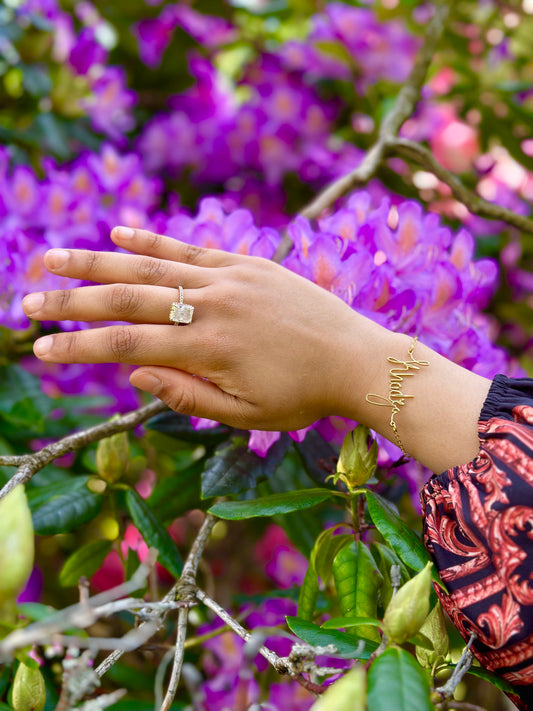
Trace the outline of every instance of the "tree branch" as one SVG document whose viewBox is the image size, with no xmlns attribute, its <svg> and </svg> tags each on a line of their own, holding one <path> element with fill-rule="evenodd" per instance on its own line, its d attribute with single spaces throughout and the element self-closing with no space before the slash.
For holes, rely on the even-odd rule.
<svg viewBox="0 0 533 711">
<path fill-rule="evenodd" d="M 402 124 L 413 112 L 420 97 L 420 93 L 437 46 L 443 33 L 451 7 L 449 0 L 436 5 L 433 17 L 427 26 L 424 43 L 417 55 L 410 76 L 400 90 L 394 107 L 381 124 L 377 140 L 368 151 L 357 168 L 331 183 L 308 205 L 299 214 L 311 220 L 317 217 L 328 207 L 355 185 L 368 182 L 383 161 L 388 144 L 397 134 Z"/>
<path fill-rule="evenodd" d="M 0 499 L 4 497 L 16 486 L 27 482 L 39 471 L 52 461 L 66 454 L 77 450 L 87 445 L 110 436 L 116 433 L 134 429 L 135 427 L 168 408 L 163 402 L 156 400 L 147 405 L 120 416 L 111 418 L 105 422 L 82 431 L 74 433 L 46 446 L 37 452 L 18 457 L 6 456 L 0 456 L 0 466 L 18 466 L 17 472 L 4 486 L 0 491 Z"/>
<path fill-rule="evenodd" d="M 441 181 L 449 186 L 455 198 L 465 205 L 470 212 L 479 216 L 491 219 L 501 220 L 523 231 L 533 234 L 533 219 L 518 214 L 509 209 L 487 201 L 476 195 L 462 184 L 458 177 L 444 168 L 427 148 L 412 140 L 401 138 L 396 138 L 387 146 L 387 152 L 397 154 L 422 166 L 432 173 Z"/>
</svg>

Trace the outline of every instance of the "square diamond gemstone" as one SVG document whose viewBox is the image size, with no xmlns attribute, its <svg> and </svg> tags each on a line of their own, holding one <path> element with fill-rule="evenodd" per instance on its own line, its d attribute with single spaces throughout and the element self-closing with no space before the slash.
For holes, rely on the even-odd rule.
<svg viewBox="0 0 533 711">
<path fill-rule="evenodd" d="M 176 302 L 172 304 L 169 317 L 170 320 L 177 324 L 187 324 L 191 323 L 194 309 L 194 307 L 188 304 Z"/>
</svg>

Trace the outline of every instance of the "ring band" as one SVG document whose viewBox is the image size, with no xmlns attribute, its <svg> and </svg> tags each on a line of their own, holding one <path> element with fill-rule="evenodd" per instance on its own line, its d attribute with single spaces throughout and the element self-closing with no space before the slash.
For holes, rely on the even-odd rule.
<svg viewBox="0 0 533 711">
<path fill-rule="evenodd" d="M 169 316 L 169 320 L 176 325 L 184 324 L 190 324 L 192 320 L 194 309 L 192 305 L 184 303 L 183 289 L 181 285 L 178 286 L 179 296 L 179 301 L 171 304 Z"/>
</svg>

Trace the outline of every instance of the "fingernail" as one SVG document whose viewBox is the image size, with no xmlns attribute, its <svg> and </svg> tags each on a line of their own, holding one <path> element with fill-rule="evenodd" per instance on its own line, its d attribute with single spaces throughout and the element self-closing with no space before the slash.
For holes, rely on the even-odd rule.
<svg viewBox="0 0 533 711">
<path fill-rule="evenodd" d="M 132 228 L 122 226 L 114 228 L 113 232 L 119 239 L 123 239 L 125 240 L 130 239 L 134 236 L 135 232 Z"/>
<path fill-rule="evenodd" d="M 47 252 L 46 256 L 46 260 L 47 266 L 53 269 L 58 269 L 64 266 L 69 258 L 70 255 L 68 251 L 63 250 L 59 249 L 52 249 Z"/>
<path fill-rule="evenodd" d="M 134 372 L 130 378 L 131 384 L 140 389 L 155 395 L 159 393 L 163 387 L 163 384 L 161 380 L 151 373 L 147 372 Z"/>
<path fill-rule="evenodd" d="M 44 302 L 45 298 L 44 293 L 33 293 L 24 297 L 22 301 L 22 306 L 26 315 L 30 316 L 34 313 L 40 310 Z"/>
<path fill-rule="evenodd" d="M 36 341 L 34 344 L 33 349 L 36 356 L 41 357 L 46 356 L 51 349 L 53 341 L 53 336 L 44 336 Z"/>
</svg>

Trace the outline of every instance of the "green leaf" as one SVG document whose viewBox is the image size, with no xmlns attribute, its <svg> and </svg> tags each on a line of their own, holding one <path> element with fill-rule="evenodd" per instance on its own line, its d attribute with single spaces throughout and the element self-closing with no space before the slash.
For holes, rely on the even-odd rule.
<svg viewBox="0 0 533 711">
<path fill-rule="evenodd" d="M 254 488 L 258 481 L 268 476 L 281 463 L 290 443 L 290 438 L 285 435 L 272 446 L 265 457 L 260 457 L 248 449 L 247 440 L 243 437 L 237 436 L 217 447 L 213 456 L 207 460 L 202 477 L 202 498 L 207 498 L 241 492 Z"/>
<path fill-rule="evenodd" d="M 202 461 L 195 463 L 189 467 L 157 482 L 147 502 L 151 509 L 157 512 L 158 519 L 163 523 L 172 521 L 178 517 L 193 509 L 205 506 L 201 498 L 200 485 L 200 478 L 203 467 Z"/>
<path fill-rule="evenodd" d="M 219 443 L 227 438 L 231 432 L 231 428 L 224 425 L 219 425 L 212 428 L 208 428 L 196 429 L 192 426 L 190 417 L 176 413 L 172 411 L 165 411 L 149 419 L 145 425 L 147 429 L 160 432 L 179 440 L 195 444 L 200 444 L 208 447 Z"/>
<path fill-rule="evenodd" d="M 55 497 L 40 506 L 32 512 L 33 523 L 35 532 L 41 535 L 48 535 L 68 532 L 76 529 L 82 524 L 91 520 L 99 513 L 103 499 L 102 495 L 90 491 L 85 487 L 79 487 L 78 489 Z"/>
<path fill-rule="evenodd" d="M 472 665 L 466 673 L 486 681 L 505 693 L 512 693 L 519 696 L 518 687 L 513 687 L 511 684 L 501 677 L 493 673 L 478 666 Z M 439 669 L 448 669 L 452 672 L 455 668 L 455 665 L 451 664 Z"/>
<path fill-rule="evenodd" d="M 431 559 L 421 540 L 401 519 L 392 509 L 386 500 L 374 492 L 367 491 L 366 494 L 368 510 L 371 518 L 376 527 L 386 541 L 399 557 L 408 567 L 417 572 L 423 569 Z M 434 568 L 433 579 L 445 590 L 444 585 Z"/>
<path fill-rule="evenodd" d="M 357 639 L 352 636 L 338 630 L 325 630 L 311 622 L 302 619 L 298 617 L 286 616 L 287 623 L 292 632 L 309 644 L 313 646 L 320 646 L 335 645 L 337 652 L 331 656 L 343 658 L 349 658 L 367 660 L 376 649 L 378 645 L 373 641 L 363 638 Z"/>
<path fill-rule="evenodd" d="M 368 686 L 367 705 L 368 711 L 391 711 L 391 700 L 394 700 L 394 711 L 435 711 L 430 699 L 430 688 L 426 675 L 413 656 L 406 651 L 398 647 L 390 647 L 373 661 L 368 672 Z"/>
<path fill-rule="evenodd" d="M 175 543 L 168 532 L 159 521 L 154 513 L 148 505 L 135 490 L 129 488 L 126 494 L 126 504 L 133 522 L 143 537 L 147 545 L 158 550 L 158 560 L 169 572 L 177 578 L 181 573 L 183 564 Z"/>
<path fill-rule="evenodd" d="M 90 578 L 100 567 L 102 563 L 112 546 L 112 542 L 107 540 L 96 540 L 82 547 L 74 552 L 65 562 L 59 574 L 59 584 L 66 587 L 68 586 L 77 585 L 80 578 L 84 576 Z"/>
<path fill-rule="evenodd" d="M 275 494 L 251 500 L 221 502 L 213 505 L 209 510 L 210 513 L 224 519 L 237 520 L 263 516 L 271 516 L 275 514 L 284 514 L 316 506 L 332 496 L 335 492 L 324 489 L 308 489 L 304 490 Z"/>
<path fill-rule="evenodd" d="M 310 622 L 314 614 L 318 598 L 319 590 L 319 582 L 313 562 L 310 560 L 303 580 L 300 589 L 298 600 L 298 605 L 297 609 L 299 618 Z"/>
<path fill-rule="evenodd" d="M 372 541 L 369 546 L 374 559 L 376 561 L 383 578 L 383 582 L 380 592 L 380 606 L 383 612 L 388 605 L 392 597 L 393 589 L 391 578 L 391 569 L 394 564 L 400 567 L 400 579 L 402 586 L 411 577 L 407 568 L 393 550 L 380 542 Z"/>
<path fill-rule="evenodd" d="M 79 475 L 75 477 L 70 476 L 62 480 L 41 486 L 35 486 L 27 488 L 27 496 L 29 505 L 32 513 L 44 504 L 59 496 L 61 496 L 84 489 L 90 477 L 86 475 Z"/>
<path fill-rule="evenodd" d="M 377 626 L 378 628 L 381 624 L 380 621 L 374 618 L 366 617 L 338 617 L 336 618 L 332 618 L 321 625 L 321 629 L 335 629 L 355 627 L 363 625 Z"/>
<path fill-rule="evenodd" d="M 339 550 L 353 540 L 353 536 L 348 534 L 334 535 L 338 527 L 332 527 L 321 532 L 316 541 L 310 555 L 308 568 L 300 589 L 300 593 L 298 601 L 298 616 L 304 619 L 311 620 L 315 610 L 319 587 L 318 577 L 326 586 L 331 576 L 333 561 Z"/>
<path fill-rule="evenodd" d="M 373 619 L 377 618 L 377 607 L 379 590 L 382 581 L 382 577 L 372 556 L 367 546 L 362 541 L 353 541 L 340 550 L 334 559 L 332 568 L 340 606 L 344 617 L 369 617 Z M 376 630 L 369 627 L 361 631 L 364 637 L 380 642 L 380 636 Z"/>
</svg>

